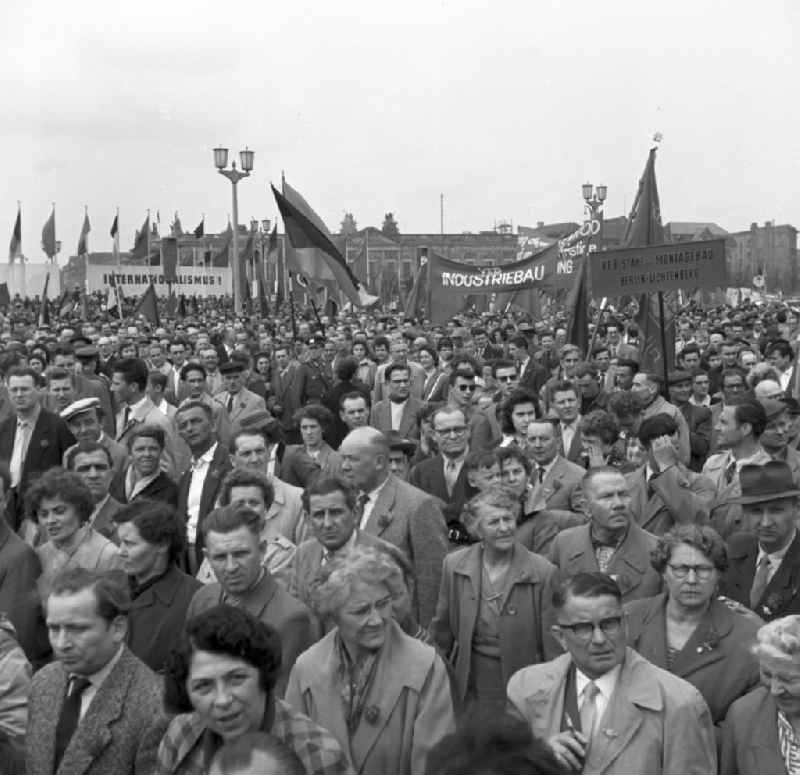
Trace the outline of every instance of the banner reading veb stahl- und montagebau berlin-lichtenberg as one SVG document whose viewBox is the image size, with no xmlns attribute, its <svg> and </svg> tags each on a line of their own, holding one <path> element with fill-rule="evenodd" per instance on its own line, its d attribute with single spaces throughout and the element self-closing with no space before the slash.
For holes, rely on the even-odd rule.
<svg viewBox="0 0 800 775">
<path fill-rule="evenodd" d="M 106 290 L 109 286 L 112 272 L 118 287 L 124 296 L 136 296 L 142 294 L 152 282 L 158 295 L 166 298 L 169 294 L 169 288 L 161 267 L 150 267 L 138 265 L 88 265 L 87 270 L 87 287 L 89 292 Z M 172 289 L 175 294 L 190 296 L 194 295 L 207 297 L 220 296 L 230 293 L 230 267 L 197 267 L 179 266 L 176 271 L 177 283 L 173 283 Z"/>
</svg>

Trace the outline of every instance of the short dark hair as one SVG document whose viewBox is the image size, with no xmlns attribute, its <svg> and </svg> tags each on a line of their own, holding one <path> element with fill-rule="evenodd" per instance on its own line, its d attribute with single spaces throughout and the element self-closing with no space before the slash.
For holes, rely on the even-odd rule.
<svg viewBox="0 0 800 775">
<path fill-rule="evenodd" d="M 151 370 L 148 375 L 148 382 L 152 384 L 161 388 L 162 390 L 166 388 L 168 380 L 167 376 L 160 371 L 156 370 Z"/>
<path fill-rule="evenodd" d="M 734 408 L 734 417 L 738 425 L 745 423 L 749 423 L 752 428 L 753 436 L 758 439 L 763 433 L 766 427 L 768 420 L 765 409 L 761 403 L 755 400 L 743 398 L 743 399 L 728 403 Z"/>
<path fill-rule="evenodd" d="M 226 605 L 218 605 L 193 617 L 187 622 L 178 646 L 167 659 L 164 679 L 165 683 L 164 702 L 169 713 L 184 713 L 193 711 L 186 686 L 194 651 L 199 650 L 240 659 L 258 670 L 260 687 L 269 695 L 274 688 L 281 665 L 281 641 L 278 632 L 272 627 L 242 609 Z"/>
<path fill-rule="evenodd" d="M 680 524 L 675 526 L 658 539 L 657 545 L 651 552 L 651 565 L 659 574 L 663 573 L 674 549 L 681 544 L 691 546 L 709 558 L 717 570 L 721 573 L 726 572 L 728 567 L 728 556 L 725 541 L 712 527 L 693 524 Z"/>
<path fill-rule="evenodd" d="M 298 409 L 293 416 L 294 421 L 299 425 L 302 420 L 307 419 L 313 420 L 319 423 L 323 430 L 327 429 L 333 421 L 333 414 L 324 406 L 317 404 L 309 404 Z"/>
<path fill-rule="evenodd" d="M 538 398 L 530 391 L 524 388 L 518 388 L 512 392 L 502 405 L 502 410 L 501 425 L 503 432 L 510 434 L 514 433 L 514 429 L 512 419 L 512 414 L 515 408 L 519 405 L 529 403 L 533 405 L 536 417 L 540 416 L 541 412 Z"/>
<path fill-rule="evenodd" d="M 496 378 L 498 370 L 512 368 L 519 372 L 519 370 L 516 363 L 510 360 L 506 359 L 497 359 L 492 364 L 492 376 Z"/>
<path fill-rule="evenodd" d="M 207 371 L 204 365 L 196 361 L 189 361 L 180 369 L 180 380 L 185 381 L 190 371 L 198 371 L 202 373 L 204 380 L 207 376 Z"/>
<path fill-rule="evenodd" d="M 384 381 L 388 383 L 390 380 L 393 373 L 397 371 L 403 371 L 408 372 L 410 380 L 411 374 L 411 368 L 407 363 L 406 365 L 398 363 L 392 363 L 387 366 L 384 372 Z"/>
<path fill-rule="evenodd" d="M 226 533 L 245 527 L 259 540 L 264 526 L 264 519 L 254 510 L 242 504 L 231 504 L 213 509 L 202 521 L 200 528 L 207 545 L 209 532 Z"/>
<path fill-rule="evenodd" d="M 619 426 L 614 416 L 605 410 L 599 409 L 590 412 L 581 418 L 580 425 L 581 432 L 586 435 L 598 436 L 604 444 L 610 445 L 615 443 L 619 436 Z"/>
<path fill-rule="evenodd" d="M 310 510 L 310 497 L 326 495 L 336 492 L 341 492 L 344 496 L 346 505 L 352 510 L 356 507 L 357 495 L 356 491 L 350 484 L 340 477 L 329 477 L 318 477 L 308 486 L 304 490 L 302 496 L 302 504 L 307 515 Z"/>
<path fill-rule="evenodd" d="M 65 470 L 60 467 L 53 467 L 36 479 L 30 487 L 26 496 L 27 509 L 30 514 L 35 515 L 43 499 L 59 498 L 74 508 L 82 524 L 86 523 L 94 510 L 94 503 L 91 492 L 80 476 L 74 472 Z"/>
<path fill-rule="evenodd" d="M 141 392 L 146 391 L 149 373 L 147 365 L 143 359 L 137 358 L 125 358 L 114 363 L 112 369 L 114 373 L 120 373 L 126 384 L 136 384 Z"/>
<path fill-rule="evenodd" d="M 642 420 L 637 434 L 640 442 L 645 449 L 649 449 L 653 440 L 662 436 L 671 436 L 677 433 L 679 429 L 676 420 L 666 413 L 659 413 Z"/>
<path fill-rule="evenodd" d="M 109 470 L 114 468 L 114 461 L 108 448 L 96 441 L 81 441 L 74 445 L 68 450 L 65 461 L 67 470 L 74 471 L 76 457 L 80 454 L 91 454 L 97 452 L 102 452 L 105 456 L 109 466 Z"/>
<path fill-rule="evenodd" d="M 359 399 L 364 400 L 366 406 L 369 408 L 369 403 L 366 396 L 362 393 L 355 391 L 351 391 L 342 395 L 339 400 L 339 408 L 341 411 L 344 407 L 344 402 L 348 400 L 357 400 Z"/>
<path fill-rule="evenodd" d="M 562 381 L 554 385 L 550 391 L 550 395 L 554 397 L 556 393 L 561 392 L 573 392 L 577 398 L 579 394 L 578 389 L 576 385 L 570 382 L 566 381 Z"/>
<path fill-rule="evenodd" d="M 167 504 L 148 500 L 139 500 L 129 504 L 111 517 L 117 525 L 132 522 L 144 541 L 154 545 L 168 547 L 168 563 L 177 565 L 182 559 L 186 543 L 186 526 L 184 520 L 178 516 L 176 510 Z"/>
<path fill-rule="evenodd" d="M 622 595 L 620 588 L 616 581 L 608 575 L 597 571 L 590 572 L 580 572 L 562 579 L 554 585 L 552 596 L 553 607 L 558 611 L 564 607 L 570 597 L 590 597 L 611 596 L 621 603 Z"/>
<path fill-rule="evenodd" d="M 483 469 L 490 468 L 495 465 L 499 465 L 500 462 L 495 449 L 479 449 L 469 452 L 464 462 L 464 467 L 466 471 L 475 471 Z"/>
<path fill-rule="evenodd" d="M 617 368 L 624 367 L 630 369 L 632 375 L 636 375 L 639 371 L 639 364 L 634 360 L 630 359 L 618 358 L 617 363 Z"/>
<path fill-rule="evenodd" d="M 193 409 L 201 409 L 209 421 L 213 420 L 213 413 L 211 407 L 203 401 L 199 400 L 189 400 L 178 407 L 175 414 L 175 420 L 177 416 Z"/>
<path fill-rule="evenodd" d="M 119 616 L 126 616 L 130 608 L 130 594 L 126 576 L 120 571 L 98 572 L 78 566 L 65 569 L 56 574 L 50 583 L 48 590 L 48 596 L 58 596 L 78 593 L 86 589 L 92 589 L 96 600 L 96 609 L 99 616 L 109 623 Z"/>
<path fill-rule="evenodd" d="M 341 381 L 349 381 L 356 373 L 358 369 L 358 361 L 352 356 L 347 356 L 342 358 L 337 362 L 335 371 L 337 379 Z"/>
<path fill-rule="evenodd" d="M 33 369 L 27 366 L 12 366 L 7 372 L 6 376 L 8 381 L 13 377 L 30 377 L 34 380 L 34 385 L 38 385 L 40 380 L 40 375 Z"/>
<path fill-rule="evenodd" d="M 496 451 L 497 457 L 502 468 L 508 460 L 515 460 L 522 465 L 527 475 L 530 475 L 532 468 L 531 460 L 527 456 L 520 448 L 515 445 L 511 445 L 504 447 L 499 447 Z"/>
<path fill-rule="evenodd" d="M 221 506 L 228 506 L 231 502 L 231 492 L 234 487 L 256 487 L 260 489 L 267 509 L 273 504 L 275 495 L 273 486 L 266 476 L 257 471 L 247 468 L 236 467 L 227 474 L 222 483 L 219 500 Z"/>
<path fill-rule="evenodd" d="M 136 426 L 129 435 L 126 442 L 129 451 L 132 450 L 133 442 L 139 438 L 150 438 L 156 441 L 156 442 L 163 451 L 166 443 L 166 436 L 164 431 L 161 427 L 154 425 L 147 424 Z"/>
<path fill-rule="evenodd" d="M 456 380 L 459 378 L 474 380 L 476 376 L 475 370 L 470 369 L 458 368 L 451 371 L 448 382 L 452 388 L 455 384 Z"/>
<path fill-rule="evenodd" d="M 778 340 L 771 344 L 768 348 L 766 353 L 766 357 L 770 357 L 774 353 L 783 358 L 791 358 L 793 354 L 790 343 L 785 340 Z"/>
</svg>

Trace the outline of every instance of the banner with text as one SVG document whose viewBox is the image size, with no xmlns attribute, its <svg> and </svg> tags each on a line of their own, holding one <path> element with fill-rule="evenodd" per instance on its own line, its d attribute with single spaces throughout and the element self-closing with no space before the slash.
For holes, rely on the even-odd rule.
<svg viewBox="0 0 800 775">
<path fill-rule="evenodd" d="M 594 254 L 591 260 L 591 280 L 592 292 L 595 297 L 615 297 L 670 290 L 685 290 L 692 291 L 699 288 L 722 287 L 727 286 L 725 239 L 712 240 L 610 250 Z"/>
<path fill-rule="evenodd" d="M 88 265 L 87 270 L 87 288 L 89 292 L 108 289 L 112 274 L 123 296 L 134 296 L 142 294 L 152 282 L 158 295 L 166 298 L 169 294 L 169 286 L 162 268 L 123 264 L 118 267 L 111 265 Z M 172 284 L 172 291 L 177 295 L 219 296 L 231 293 L 231 276 L 229 267 L 200 267 L 178 266 L 176 270 L 176 282 Z"/>
</svg>

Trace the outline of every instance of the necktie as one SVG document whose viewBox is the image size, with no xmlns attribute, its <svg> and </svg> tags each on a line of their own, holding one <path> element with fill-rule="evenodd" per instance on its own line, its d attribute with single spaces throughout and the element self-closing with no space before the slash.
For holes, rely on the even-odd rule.
<svg viewBox="0 0 800 775">
<path fill-rule="evenodd" d="M 731 484 L 733 480 L 736 473 L 736 462 L 732 461 L 725 469 L 725 479 L 727 484 Z"/>
<path fill-rule="evenodd" d="M 54 773 L 58 770 L 59 764 L 80 720 L 81 696 L 90 685 L 90 681 L 84 677 L 74 676 L 70 680 L 61 710 L 55 734 L 54 753 Z"/>
<path fill-rule="evenodd" d="M 227 403 L 227 410 L 229 414 L 232 413 L 233 409 L 234 401 L 234 396 L 230 394 Z"/>
<path fill-rule="evenodd" d="M 358 523 L 362 528 L 365 526 L 363 517 L 365 507 L 369 500 L 369 495 L 363 492 L 356 498 L 356 503 L 358 515 Z"/>
<path fill-rule="evenodd" d="M 445 479 L 448 496 L 452 496 L 457 478 L 456 464 L 453 460 L 448 460 L 445 466 Z"/>
<path fill-rule="evenodd" d="M 759 562 L 756 571 L 750 593 L 750 606 L 753 610 L 757 606 L 763 596 L 768 583 L 768 576 L 770 565 L 769 557 L 765 554 Z"/>
<path fill-rule="evenodd" d="M 545 475 L 545 471 L 544 467 L 540 466 L 537 467 L 538 483 L 540 484 L 542 483 Z"/>
<path fill-rule="evenodd" d="M 597 711 L 596 698 L 599 690 L 594 681 L 590 681 L 584 688 L 582 694 L 583 700 L 579 711 L 580 715 L 581 731 L 587 740 L 587 754 L 590 747 L 595 725 L 597 720 Z"/>
<path fill-rule="evenodd" d="M 28 421 L 18 422 L 17 429 L 17 437 L 14 444 L 12 452 L 12 456 L 9 464 L 11 476 L 11 486 L 16 487 L 19 483 L 22 475 L 22 471 L 26 454 L 27 440 L 30 424 Z"/>
</svg>

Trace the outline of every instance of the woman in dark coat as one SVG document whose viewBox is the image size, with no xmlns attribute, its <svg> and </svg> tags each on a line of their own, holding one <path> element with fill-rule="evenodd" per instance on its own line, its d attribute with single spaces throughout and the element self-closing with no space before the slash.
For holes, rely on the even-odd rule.
<svg viewBox="0 0 800 775">
<path fill-rule="evenodd" d="M 167 657 L 182 633 L 188 607 L 194 594 L 202 585 L 198 580 L 180 570 L 178 564 L 185 548 L 185 526 L 172 507 L 167 505 L 139 499 L 114 515 L 120 541 L 119 556 L 129 580 L 132 601 L 128 619 L 128 645 L 132 652 L 156 672 L 162 671 Z"/>
</svg>

